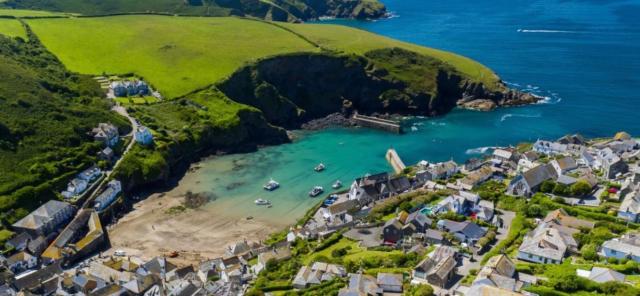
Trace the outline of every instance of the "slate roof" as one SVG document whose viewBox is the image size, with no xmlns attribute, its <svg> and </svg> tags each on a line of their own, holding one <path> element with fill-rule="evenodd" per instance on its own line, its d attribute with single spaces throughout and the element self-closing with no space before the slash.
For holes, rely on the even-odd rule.
<svg viewBox="0 0 640 296">
<path fill-rule="evenodd" d="M 359 204 L 357 200 L 349 200 L 342 202 L 333 204 L 328 207 L 329 212 L 333 215 L 334 215 L 349 211 L 357 208 Z"/>
<path fill-rule="evenodd" d="M 611 281 L 624 282 L 626 277 L 625 275 L 621 273 L 608 268 L 597 267 L 593 267 L 590 274 L 589 279 L 598 283 L 602 283 Z"/>
<path fill-rule="evenodd" d="M 461 233 L 468 238 L 474 238 L 478 239 L 485 235 L 486 230 L 474 223 L 468 221 L 458 222 L 450 220 L 442 220 L 438 222 L 439 225 L 442 221 L 441 227 L 442 226 L 450 232 L 455 233 Z"/>
<path fill-rule="evenodd" d="M 619 209 L 620 212 L 627 212 L 631 213 L 638 214 L 640 213 L 640 194 L 632 193 L 633 194 L 628 194 L 624 199 Z"/>
<path fill-rule="evenodd" d="M 53 217 L 60 212 L 72 207 L 71 205 L 65 202 L 54 200 L 50 200 L 22 219 L 17 222 L 13 224 L 13 227 L 19 228 L 30 229 L 36 230 L 53 220 Z"/>
<path fill-rule="evenodd" d="M 623 236 L 622 238 L 618 239 L 612 239 L 604 242 L 602 246 L 603 248 L 607 248 L 619 252 L 637 257 L 640 256 L 640 243 L 637 239 Z"/>
<path fill-rule="evenodd" d="M 533 168 L 523 173 L 523 177 L 531 189 L 539 185 L 546 180 L 551 179 L 555 179 L 557 176 L 555 171 L 552 166 L 548 164 L 543 164 L 545 165 L 540 165 Z"/>
<path fill-rule="evenodd" d="M 422 226 L 426 226 L 431 225 L 432 221 L 431 219 L 430 219 L 425 215 L 419 211 L 414 211 L 416 212 L 410 213 L 406 219 L 406 223 L 411 223 L 415 221 L 415 223 L 417 223 Z"/>
<path fill-rule="evenodd" d="M 559 261 L 563 259 L 568 247 L 560 233 L 557 229 L 551 228 L 543 228 L 534 230 L 525 237 L 519 249 L 520 252 L 534 255 Z"/>
<path fill-rule="evenodd" d="M 377 278 L 377 284 L 380 286 L 402 286 L 403 282 L 403 276 L 400 274 L 382 273 L 378 273 Z"/>
<path fill-rule="evenodd" d="M 577 164 L 575 160 L 571 157 L 567 157 L 569 156 L 562 158 L 554 160 L 555 161 L 556 161 L 559 167 L 563 170 L 571 170 L 577 168 Z"/>
<path fill-rule="evenodd" d="M 429 238 L 434 240 L 438 240 L 439 241 L 443 239 L 443 233 L 440 231 L 432 229 L 427 229 L 425 233 L 425 238 Z"/>
<path fill-rule="evenodd" d="M 506 159 L 510 159 L 512 157 L 513 153 L 510 151 L 502 149 L 495 149 L 493 153 L 493 155 L 498 157 Z"/>
<path fill-rule="evenodd" d="M 595 227 L 595 223 L 587 220 L 579 219 L 575 217 L 569 215 L 564 209 L 561 208 L 548 213 L 545 217 L 543 221 L 548 223 L 549 222 L 554 222 L 563 226 L 577 229 L 581 228 L 585 228 L 592 229 Z"/>
</svg>

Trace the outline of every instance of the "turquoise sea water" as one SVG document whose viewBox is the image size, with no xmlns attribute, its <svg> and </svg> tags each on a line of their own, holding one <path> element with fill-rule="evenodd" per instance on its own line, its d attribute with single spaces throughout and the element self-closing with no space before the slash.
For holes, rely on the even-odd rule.
<svg viewBox="0 0 640 296">
<path fill-rule="evenodd" d="M 512 86 L 548 97 L 547 103 L 526 107 L 503 109 L 488 113 L 458 110 L 439 118 L 420 120 L 416 126 L 417 130 L 401 136 L 365 129 L 335 129 L 303 134 L 296 143 L 262 149 L 255 153 L 213 158 L 202 163 L 203 169 L 184 178 L 183 185 L 193 189 L 213 192 L 220 198 L 210 204 L 211 210 L 240 217 L 251 215 L 284 225 L 293 221 L 315 202 L 305 194 L 315 185 L 321 185 L 328 189 L 337 178 L 347 182 L 360 175 L 390 169 L 383 158 L 386 149 L 394 146 L 407 164 L 424 159 L 435 161 L 454 159 L 462 162 L 481 147 L 515 144 L 522 141 L 534 141 L 538 138 L 556 138 L 568 133 L 578 132 L 590 137 L 611 135 L 620 129 L 640 136 L 640 1 L 569 0 L 509 1 L 468 1 L 384 0 L 395 16 L 391 19 L 369 22 L 339 20 L 327 22 L 353 26 L 405 41 L 452 51 L 468 56 L 490 67 Z M 261 187 L 271 176 L 282 184 L 282 188 L 274 192 L 265 192 Z M 271 199 L 275 206 L 270 209 L 255 207 L 252 201 L 259 197 Z M 328 166 L 324 173 L 315 173 L 312 168 L 321 160 Z"/>
</svg>

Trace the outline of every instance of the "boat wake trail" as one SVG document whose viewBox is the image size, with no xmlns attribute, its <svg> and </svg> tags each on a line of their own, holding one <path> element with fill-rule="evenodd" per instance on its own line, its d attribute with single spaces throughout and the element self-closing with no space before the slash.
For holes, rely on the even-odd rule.
<svg viewBox="0 0 640 296">
<path fill-rule="evenodd" d="M 501 117 L 500 122 L 503 122 L 510 118 L 514 117 L 527 118 L 540 118 L 541 116 L 541 114 L 519 114 L 507 113 L 509 114 L 505 114 Z"/>
<path fill-rule="evenodd" d="M 573 34 L 584 33 L 579 31 L 562 30 L 558 30 L 540 29 L 517 29 L 517 32 L 522 33 L 558 33 Z"/>
</svg>

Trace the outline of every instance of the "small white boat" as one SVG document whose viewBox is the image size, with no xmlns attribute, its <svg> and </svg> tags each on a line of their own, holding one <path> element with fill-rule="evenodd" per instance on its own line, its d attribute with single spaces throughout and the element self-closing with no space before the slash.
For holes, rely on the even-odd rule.
<svg viewBox="0 0 640 296">
<path fill-rule="evenodd" d="M 263 186 L 264 189 L 270 191 L 272 191 L 278 189 L 280 185 L 279 184 L 279 183 L 272 179 L 269 182 Z"/>
<path fill-rule="evenodd" d="M 325 166 L 323 163 L 319 163 L 314 169 L 316 172 L 320 172 L 324 170 L 325 170 L 326 167 Z"/>
<path fill-rule="evenodd" d="M 333 189 L 337 189 L 343 186 L 342 185 L 342 184 L 340 180 L 337 180 L 332 186 Z"/>
<path fill-rule="evenodd" d="M 316 186 L 309 192 L 309 196 L 312 197 L 316 197 L 324 192 L 324 190 L 322 186 Z"/>
<path fill-rule="evenodd" d="M 269 205 L 272 203 L 268 200 L 267 200 L 259 198 L 260 199 L 255 200 L 255 204 L 258 205 Z"/>
</svg>

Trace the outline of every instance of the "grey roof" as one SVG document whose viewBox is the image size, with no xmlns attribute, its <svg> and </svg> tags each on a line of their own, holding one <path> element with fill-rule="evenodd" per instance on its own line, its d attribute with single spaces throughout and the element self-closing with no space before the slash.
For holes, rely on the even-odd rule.
<svg viewBox="0 0 640 296">
<path fill-rule="evenodd" d="M 478 239 L 485 235 L 486 230 L 474 223 L 467 221 L 459 222 L 448 220 L 442 220 L 438 222 L 438 223 L 450 232 L 455 233 L 460 233 L 464 234 L 467 238 L 474 238 Z"/>
<path fill-rule="evenodd" d="M 407 224 L 414 221 L 423 226 L 432 224 L 432 220 L 430 219 L 424 214 L 419 211 L 412 212 L 414 213 L 409 214 L 406 220 Z"/>
<path fill-rule="evenodd" d="M 557 178 L 556 182 L 561 183 L 559 184 L 569 185 L 573 184 L 577 182 L 577 179 L 573 177 L 565 175 L 561 175 Z"/>
<path fill-rule="evenodd" d="M 624 236 L 619 239 L 612 239 L 604 242 L 602 246 L 603 247 L 611 250 L 615 250 L 624 254 L 628 254 L 634 256 L 640 256 L 640 243 L 638 239 L 627 237 L 629 236 Z"/>
<path fill-rule="evenodd" d="M 38 229 L 53 220 L 56 215 L 61 212 L 73 206 L 65 202 L 54 200 L 50 200 L 22 219 L 17 222 L 13 224 L 13 227 L 19 228 L 30 229 Z"/>
<path fill-rule="evenodd" d="M 531 188 L 535 187 L 539 185 L 546 180 L 551 179 L 555 179 L 557 176 L 555 171 L 552 166 L 548 164 L 543 164 L 545 165 L 540 165 L 533 168 L 523 173 L 523 177 L 529 186 Z"/>
<path fill-rule="evenodd" d="M 389 226 L 393 226 L 398 229 L 402 229 L 402 223 L 396 218 L 392 218 L 385 223 L 384 228 L 388 227 Z"/>
<path fill-rule="evenodd" d="M 425 233 L 425 238 L 429 238 L 435 240 L 442 240 L 443 238 L 443 233 L 440 231 L 432 229 L 427 229 Z"/>
<path fill-rule="evenodd" d="M 563 158 L 554 160 L 558 163 L 558 164 L 561 169 L 564 170 L 569 170 L 577 168 L 577 164 L 575 160 L 571 157 L 567 157 L 569 156 Z"/>
<path fill-rule="evenodd" d="M 598 283 L 602 283 L 610 281 L 624 282 L 626 276 L 619 272 L 612 270 L 608 268 L 597 267 L 593 267 L 590 274 L 589 279 Z"/>
<path fill-rule="evenodd" d="M 563 258 L 568 247 L 563 237 L 557 229 L 553 228 L 538 228 L 527 235 L 524 239 L 519 249 L 520 252 L 534 255 L 559 261 Z"/>
<path fill-rule="evenodd" d="M 403 276 L 400 274 L 382 273 L 378 273 L 377 278 L 377 284 L 379 285 L 394 286 L 402 286 L 403 282 Z"/>
</svg>

